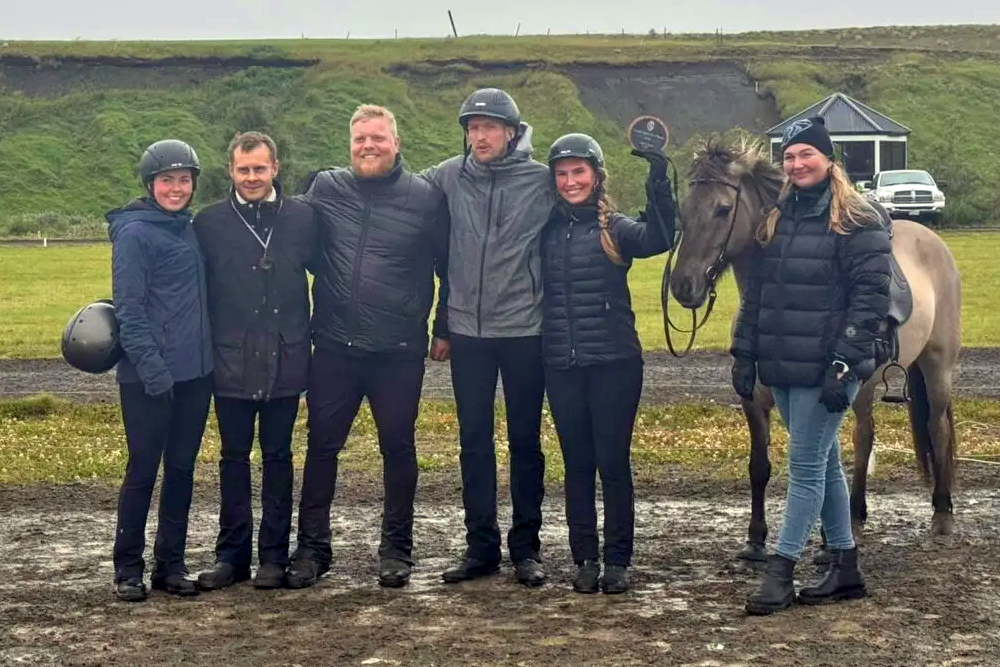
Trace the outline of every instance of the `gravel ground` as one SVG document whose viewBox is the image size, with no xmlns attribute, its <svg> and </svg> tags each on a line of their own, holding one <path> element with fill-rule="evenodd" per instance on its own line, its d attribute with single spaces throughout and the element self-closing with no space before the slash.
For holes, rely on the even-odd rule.
<svg viewBox="0 0 1000 667">
<path fill-rule="evenodd" d="M 663 404 L 698 401 L 735 402 L 736 398 L 730 384 L 731 359 L 726 353 L 714 351 L 692 353 L 679 360 L 666 352 L 654 351 L 645 354 L 643 400 L 649 404 Z M 118 401 L 113 373 L 94 376 L 77 371 L 60 359 L 0 359 L 0 399 L 46 392 L 77 401 Z M 1000 398 L 1000 348 L 971 348 L 962 351 L 955 380 L 955 392 L 958 396 L 973 398 Z M 428 361 L 423 392 L 424 399 L 453 399 L 449 364 Z"/>
</svg>

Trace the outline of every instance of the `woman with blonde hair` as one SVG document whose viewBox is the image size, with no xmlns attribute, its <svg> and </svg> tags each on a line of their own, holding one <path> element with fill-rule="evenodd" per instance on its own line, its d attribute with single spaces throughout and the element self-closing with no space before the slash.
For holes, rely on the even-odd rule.
<svg viewBox="0 0 1000 667">
<path fill-rule="evenodd" d="M 675 214 L 663 154 L 634 152 L 651 163 L 646 186 L 648 201 L 647 213 L 636 221 L 616 212 L 607 191 L 607 174 L 602 150 L 595 140 L 585 134 L 568 134 L 551 146 L 548 162 L 559 198 L 542 233 L 543 326 L 542 337 L 546 389 L 565 464 L 566 512 L 572 556 L 579 569 L 572 588 L 580 593 L 622 593 L 628 590 L 633 544 L 634 506 L 630 459 L 631 436 L 641 391 L 643 362 L 626 275 L 634 258 L 654 256 L 672 247 Z M 598 564 L 595 473 L 600 472 L 604 501 L 604 574 Z"/>
<path fill-rule="evenodd" d="M 832 566 L 820 584 L 800 589 L 797 600 L 808 605 L 865 597 L 866 587 L 857 565 L 857 551 L 852 532 L 848 491 L 840 456 L 838 433 L 846 411 L 875 369 L 874 331 L 888 313 L 891 241 L 878 213 L 863 199 L 834 160 L 833 143 L 821 117 L 793 122 L 784 134 L 782 145 L 783 169 L 788 178 L 774 210 L 759 229 L 752 273 L 743 294 L 731 351 L 735 359 L 732 371 L 734 389 L 743 398 L 752 398 L 756 380 L 771 389 L 789 435 L 787 499 L 776 551 L 771 557 L 759 589 L 745 602 L 748 614 L 765 615 L 788 608 L 796 599 L 793 581 L 794 570 L 817 518 L 821 520 L 832 556 Z"/>
</svg>

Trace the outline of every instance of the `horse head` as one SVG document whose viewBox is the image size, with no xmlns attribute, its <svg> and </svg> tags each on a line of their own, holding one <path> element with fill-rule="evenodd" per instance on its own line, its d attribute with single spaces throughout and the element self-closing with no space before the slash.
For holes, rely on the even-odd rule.
<svg viewBox="0 0 1000 667">
<path fill-rule="evenodd" d="M 710 139 L 696 151 L 690 173 L 689 191 L 681 207 L 681 241 L 670 277 L 669 288 L 677 302 L 686 308 L 695 309 L 703 305 L 722 273 L 752 247 L 756 230 L 776 200 L 784 179 L 781 170 L 771 163 L 768 149 L 745 133 L 736 143 L 729 145 L 716 138 Z"/>
</svg>

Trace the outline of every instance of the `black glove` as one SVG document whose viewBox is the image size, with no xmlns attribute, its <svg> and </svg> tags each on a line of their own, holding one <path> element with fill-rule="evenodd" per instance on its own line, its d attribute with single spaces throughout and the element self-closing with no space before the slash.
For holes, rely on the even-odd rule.
<svg viewBox="0 0 1000 667">
<path fill-rule="evenodd" d="M 753 399 L 754 388 L 756 381 L 756 365 L 754 360 L 744 356 L 738 356 L 735 359 L 732 369 L 732 384 L 737 394 L 743 398 L 749 400 Z"/>
<path fill-rule="evenodd" d="M 658 151 L 640 151 L 635 149 L 631 151 L 632 155 L 643 158 L 649 162 L 649 172 L 648 181 L 653 183 L 668 182 L 666 158 L 664 154 Z"/>
<path fill-rule="evenodd" d="M 834 413 L 844 412 L 851 404 L 847 389 L 850 383 L 857 379 L 853 370 L 846 366 L 843 362 L 835 361 L 828 366 L 825 374 L 819 402 L 824 405 L 829 412 Z M 842 371 L 844 373 L 838 378 Z"/>
</svg>

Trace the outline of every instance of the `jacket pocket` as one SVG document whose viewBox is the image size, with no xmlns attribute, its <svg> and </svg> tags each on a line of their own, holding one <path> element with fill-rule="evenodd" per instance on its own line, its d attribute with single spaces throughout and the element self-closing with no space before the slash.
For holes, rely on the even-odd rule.
<svg viewBox="0 0 1000 667">
<path fill-rule="evenodd" d="M 305 391 L 306 387 L 312 350 L 310 338 L 307 331 L 299 335 L 280 334 L 279 354 L 279 360 L 277 372 L 277 380 L 274 386 L 274 392 L 289 395 Z"/>
<path fill-rule="evenodd" d="M 214 382 L 217 391 L 243 393 L 246 376 L 246 367 L 247 361 L 245 357 L 244 346 L 242 342 L 228 342 L 224 343 L 215 343 L 214 348 L 213 360 Z"/>
</svg>

